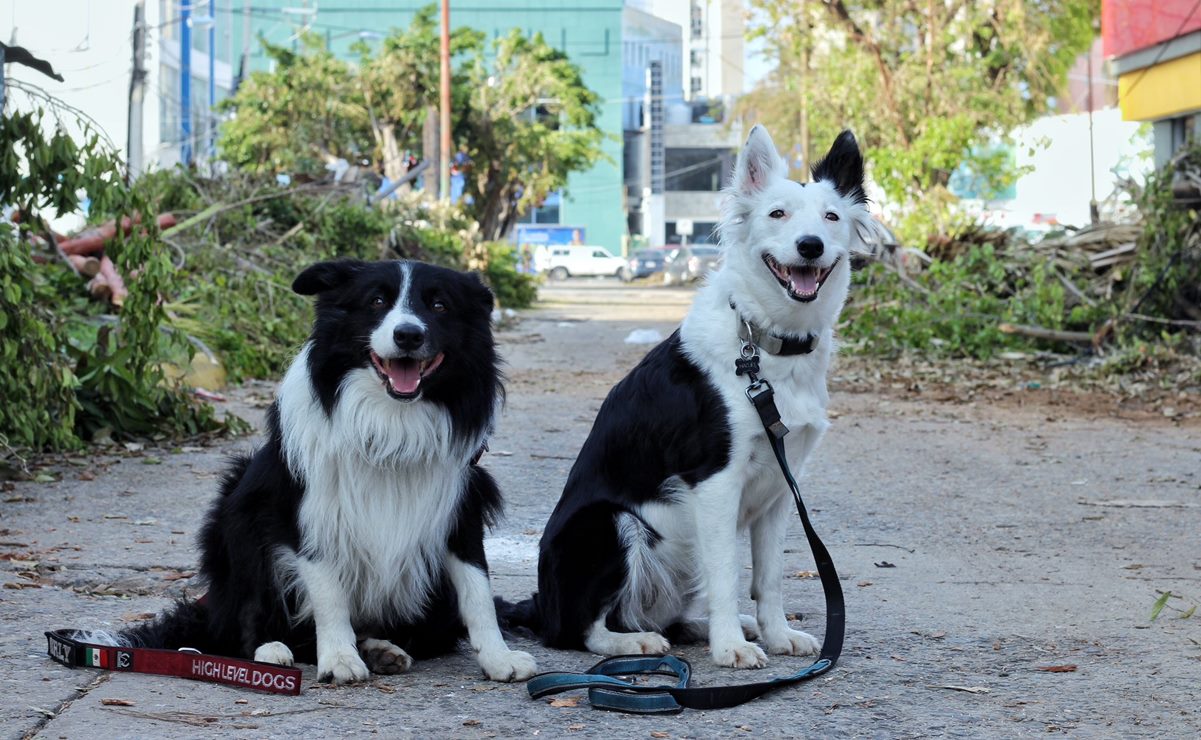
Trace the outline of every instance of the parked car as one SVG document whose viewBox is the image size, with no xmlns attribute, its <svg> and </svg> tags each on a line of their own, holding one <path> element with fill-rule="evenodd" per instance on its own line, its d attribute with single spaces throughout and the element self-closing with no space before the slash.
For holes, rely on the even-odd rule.
<svg viewBox="0 0 1201 740">
<path fill-rule="evenodd" d="M 560 280 L 573 276 L 602 276 L 619 275 L 626 262 L 623 258 L 617 257 L 602 247 L 585 245 L 554 245 L 544 249 L 537 259 L 537 265 L 540 272 L 546 272 L 551 279 Z"/>
<path fill-rule="evenodd" d="M 643 278 L 655 273 L 663 271 L 667 258 L 675 250 L 671 248 L 659 247 L 639 250 L 629 257 L 619 274 L 622 280 L 628 282 L 635 279 Z"/>
<path fill-rule="evenodd" d="M 664 270 L 664 283 L 670 285 L 681 285 L 698 280 L 715 268 L 720 259 L 720 252 L 716 247 L 705 245 L 685 245 L 674 250 L 669 254 Z"/>
<path fill-rule="evenodd" d="M 716 246 L 698 245 L 690 248 L 692 253 L 687 262 L 687 272 L 689 281 L 694 281 L 702 279 L 719 266 L 721 261 L 721 252 Z"/>
</svg>

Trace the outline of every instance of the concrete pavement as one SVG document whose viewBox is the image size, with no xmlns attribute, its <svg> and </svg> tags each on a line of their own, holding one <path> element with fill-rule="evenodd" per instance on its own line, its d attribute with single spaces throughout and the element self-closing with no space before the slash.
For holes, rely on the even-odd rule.
<svg viewBox="0 0 1201 740">
<path fill-rule="evenodd" d="M 280 697 L 184 680 L 64 668 L 47 659 L 42 631 L 53 627 L 119 627 L 194 591 L 194 538 L 226 453 L 253 442 L 93 453 L 58 463 L 54 482 L 7 484 L 0 510 L 0 659 L 0 734 L 9 737 L 244 737 L 364 735 L 446 737 L 966 736 L 1196 737 L 1200 735 L 1201 615 L 1185 620 L 1169 608 L 1156 622 L 1148 619 L 1159 589 L 1185 595 L 1174 608 L 1201 602 L 1201 431 L 1195 426 L 1051 415 L 1045 409 L 940 404 L 834 391 L 834 425 L 802 481 L 815 524 L 833 555 L 847 595 L 848 643 L 839 667 L 820 679 L 735 709 L 649 719 L 594 711 L 586 703 L 530 701 L 523 686 L 487 683 L 467 653 L 419 663 L 407 674 L 340 689 L 319 685 L 308 665 L 301 697 Z M 692 298 L 689 290 L 622 287 L 613 281 L 571 281 L 544 289 L 544 304 L 498 335 L 508 366 L 508 405 L 486 461 L 508 498 L 507 516 L 487 542 L 495 591 L 519 599 L 534 588 L 537 540 L 605 392 L 648 348 L 622 342 L 633 328 L 671 332 Z M 810 632 L 822 634 L 824 606 L 799 524 L 790 529 L 785 596 Z M 675 651 L 692 661 L 698 685 L 758 680 L 800 668 L 807 659 L 775 657 L 763 672 L 741 672 L 713 667 L 701 646 Z M 586 668 L 596 656 L 550 650 L 516 637 L 509 644 L 534 653 L 542 670 Z M 244 388 L 231 405 L 257 420 L 270 385 Z"/>
</svg>

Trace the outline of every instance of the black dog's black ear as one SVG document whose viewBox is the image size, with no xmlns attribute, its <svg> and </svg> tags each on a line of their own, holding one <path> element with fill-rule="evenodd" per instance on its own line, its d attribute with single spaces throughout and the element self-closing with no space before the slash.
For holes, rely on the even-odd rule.
<svg viewBox="0 0 1201 740">
<path fill-rule="evenodd" d="M 838 135 L 828 153 L 820 160 L 814 164 L 811 170 L 813 181 L 829 181 L 839 194 L 857 204 L 863 204 L 868 201 L 863 189 L 864 177 L 864 163 L 856 140 L 851 130 L 844 130 Z"/>
<path fill-rule="evenodd" d="M 348 259 L 317 263 L 307 268 L 296 277 L 292 285 L 293 291 L 301 295 L 316 295 L 336 287 L 344 283 L 364 267 L 366 263 L 361 261 Z"/>
<path fill-rule="evenodd" d="M 476 272 L 468 273 L 469 279 L 472 284 L 470 287 L 471 295 L 479 304 L 484 306 L 490 313 L 495 306 L 494 294 L 484 281 L 482 275 Z"/>
</svg>

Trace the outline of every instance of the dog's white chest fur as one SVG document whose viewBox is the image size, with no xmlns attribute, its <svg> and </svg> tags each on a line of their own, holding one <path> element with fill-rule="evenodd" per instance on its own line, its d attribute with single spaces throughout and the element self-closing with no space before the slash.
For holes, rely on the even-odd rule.
<svg viewBox="0 0 1201 740">
<path fill-rule="evenodd" d="M 430 403 L 404 404 L 380 400 L 379 381 L 367 368 L 349 373 L 331 413 L 327 416 L 312 391 L 305 358 L 307 347 L 282 382 L 279 397 L 286 458 L 293 473 L 306 484 L 298 518 L 301 540 L 300 552 L 279 554 L 284 577 L 294 575 L 296 558 L 307 560 L 336 579 L 349 599 L 350 616 L 355 623 L 376 621 L 388 617 L 412 618 L 420 614 L 445 558 L 449 528 L 465 484 L 467 447 L 454 451 L 449 420 L 444 412 Z M 309 610 L 302 602 L 302 616 Z"/>
<path fill-rule="evenodd" d="M 788 492 L 757 411 L 746 396 L 748 377 L 735 375 L 734 362 L 740 355 L 742 343 L 737 334 L 737 317 L 730 307 L 727 290 L 718 280 L 701 290 L 680 332 L 685 353 L 703 370 L 726 404 L 731 436 L 730 466 L 744 466 L 738 525 L 746 527 Z M 759 376 L 772 384 L 776 405 L 789 432 L 784 440 L 790 465 L 798 476 L 805 460 L 814 449 L 828 427 L 826 374 L 832 353 L 832 331 L 826 330 L 818 335 L 814 352 L 792 356 L 761 355 Z"/>
</svg>

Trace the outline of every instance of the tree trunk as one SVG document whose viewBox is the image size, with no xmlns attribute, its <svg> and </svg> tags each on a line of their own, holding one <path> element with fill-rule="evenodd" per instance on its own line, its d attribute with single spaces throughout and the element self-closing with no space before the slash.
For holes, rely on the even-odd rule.
<svg viewBox="0 0 1201 740">
<path fill-rule="evenodd" d="M 395 182 L 406 174 L 406 163 L 399 146 L 394 126 L 387 122 L 381 122 L 378 127 L 377 140 L 380 144 L 383 168 L 383 173 L 390 181 Z M 401 191 L 408 190 L 410 186 L 406 184 L 400 187 Z"/>
</svg>

